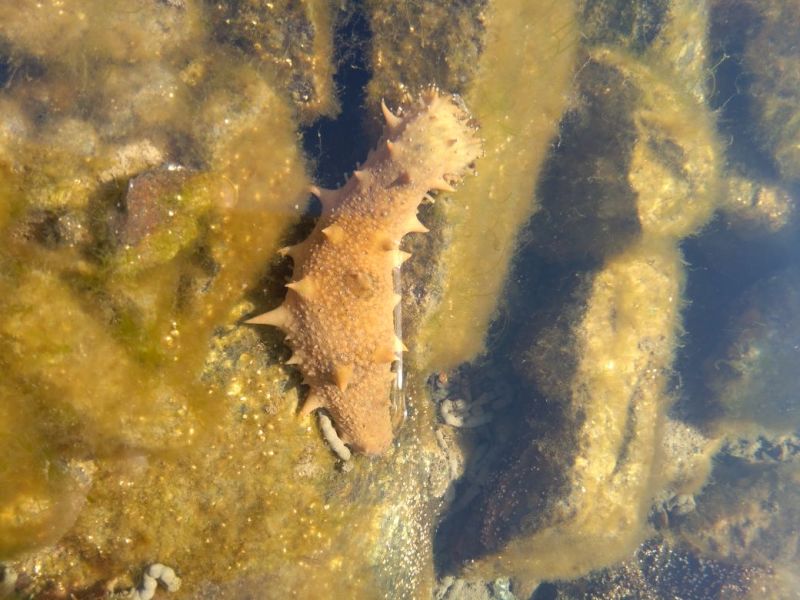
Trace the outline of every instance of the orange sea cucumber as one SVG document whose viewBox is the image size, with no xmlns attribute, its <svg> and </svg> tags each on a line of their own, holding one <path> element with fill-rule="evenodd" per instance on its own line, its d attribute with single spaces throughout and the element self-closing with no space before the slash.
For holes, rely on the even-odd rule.
<svg viewBox="0 0 800 600">
<path fill-rule="evenodd" d="M 430 90 L 397 117 L 381 104 L 386 123 L 380 142 L 342 188 L 335 190 L 311 188 L 322 204 L 323 212 L 313 232 L 301 243 L 281 250 L 294 260 L 293 281 L 289 283 L 285 301 L 277 308 L 247 322 L 272 325 L 283 329 L 294 353 L 288 363 L 298 366 L 311 390 L 300 413 L 306 414 L 321 407 L 330 412 L 341 440 L 360 453 L 380 454 L 390 446 L 393 436 L 390 411 L 390 392 L 395 376 L 391 366 L 405 348 L 395 334 L 393 311 L 401 298 L 393 286 L 393 273 L 409 255 L 398 248 L 405 233 L 428 231 L 417 219 L 417 207 L 430 189 L 453 191 L 452 187 L 481 153 L 481 142 L 460 99 Z"/>
</svg>

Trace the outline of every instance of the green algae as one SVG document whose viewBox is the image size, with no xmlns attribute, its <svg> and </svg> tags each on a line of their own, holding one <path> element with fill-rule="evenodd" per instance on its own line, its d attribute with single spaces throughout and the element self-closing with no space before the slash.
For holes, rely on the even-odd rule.
<svg viewBox="0 0 800 600">
<path fill-rule="evenodd" d="M 721 150 L 705 97 L 704 12 L 675 2 L 667 15 L 610 2 L 583 2 L 583 38 L 596 46 L 579 49 L 575 12 L 570 4 L 528 2 L 404 3 L 393 22 L 384 3 L 366 3 L 373 32 L 371 111 L 382 95 L 396 101 L 431 83 L 463 94 L 485 134 L 487 154 L 477 165 L 477 175 L 452 197 L 441 193 L 429 215 L 436 226 L 442 269 L 416 268 L 405 279 L 432 278 L 425 304 L 411 313 L 406 395 L 409 413 L 394 449 L 380 460 L 337 465 L 311 419 L 295 416 L 302 393 L 295 371 L 278 365 L 288 354 L 277 333 L 237 325 L 245 317 L 277 303 L 284 265 L 270 258 L 305 205 L 308 184 L 294 123 L 334 111 L 328 5 L 228 2 L 207 23 L 197 2 L 135 3 L 133 17 L 113 12 L 83 24 L 79 14 L 102 11 L 100 4 L 62 2 L 61 39 L 42 37 L 26 9 L 5 15 L 19 33 L 7 38 L 21 74 L 3 92 L 0 131 L 0 374 L 0 443 L 6 451 L 0 469 L 0 556 L 33 580 L 25 593 L 86 596 L 135 585 L 144 565 L 157 560 L 175 566 L 186 587 L 175 598 L 308 597 L 431 597 L 435 579 L 432 542 L 448 460 L 435 443 L 436 414 L 423 375 L 475 357 L 497 308 L 520 226 L 540 205 L 534 186 L 565 108 L 585 107 L 578 94 L 601 94 L 601 80 L 573 91 L 573 72 L 579 58 L 578 86 L 605 72 L 611 87 L 628 86 L 625 157 L 614 174 L 582 164 L 573 172 L 630 190 L 620 210 L 636 231 L 578 221 L 572 233 L 599 266 L 588 274 L 580 310 L 559 312 L 576 342 L 555 356 L 537 353 L 551 338 L 528 339 L 525 356 L 538 364 L 524 376 L 545 386 L 553 399 L 581 414 L 547 439 L 572 494 L 553 488 L 544 509 L 474 571 L 512 576 L 523 589 L 541 576 L 575 576 L 623 557 L 646 535 L 648 502 L 673 471 L 658 449 L 665 412 L 671 401 L 667 385 L 680 329 L 684 268 L 677 244 L 709 219 L 718 195 Z M 142 227 L 133 226 L 133 187 L 171 165 L 184 168 L 174 187 L 145 189 Z M 284 54 L 280 43 L 297 27 L 313 28 L 313 42 Z M 293 76 L 288 96 L 274 84 L 276 72 Z M 507 488 L 530 509 L 535 499 L 520 497 L 519 482 L 509 477 Z M 48 73 L 36 75 L 32 60 L 48 64 Z M 624 17 L 621 25 L 603 13 L 607 7 Z M 521 444 L 544 443 L 531 431 Z M 92 110 L 72 113 L 77 98 Z M 582 211 L 576 195 L 562 204 Z M 552 511 L 560 500 L 575 511 Z M 88 39 L 90 54 L 75 40 Z"/>
<path fill-rule="evenodd" d="M 222 42 L 242 50 L 245 55 L 255 57 L 277 80 L 286 82 L 290 99 L 297 108 L 301 122 L 309 122 L 321 116 L 335 116 L 339 108 L 333 90 L 332 31 L 332 6 L 320 0 L 264 2 L 249 0 L 227 0 L 223 2 L 208 1 L 214 35 Z"/>
<path fill-rule="evenodd" d="M 709 358 L 707 366 L 708 386 L 723 413 L 713 426 L 722 430 L 762 430 L 790 434 L 800 429 L 800 410 L 796 402 L 800 393 L 793 374 L 798 358 L 797 341 L 800 337 L 800 273 L 790 268 L 758 282 L 735 303 L 735 313 L 727 320 L 726 333 L 716 353 Z"/>
<path fill-rule="evenodd" d="M 581 158 L 574 174 L 586 182 L 586 196 L 549 209 L 548 218 L 559 225 L 552 237 L 567 246 L 573 238 L 598 266 L 585 274 L 586 283 L 565 306 L 557 306 L 558 326 L 533 331 L 517 347 L 522 356 L 517 366 L 545 394 L 552 408 L 536 416 L 545 423 L 533 426 L 506 450 L 507 456 L 494 476 L 491 489 L 472 510 L 480 545 L 464 568 L 469 574 L 492 578 L 509 573 L 525 595 L 543 578 L 570 578 L 624 559 L 651 534 L 648 515 L 654 494 L 667 484 L 658 449 L 671 396 L 667 388 L 680 333 L 684 272 L 678 242 L 707 223 L 718 204 L 720 152 L 712 115 L 696 94 L 698 69 L 680 68 L 681 61 L 663 48 L 685 49 L 684 45 L 669 42 L 670 35 L 680 37 L 693 9 L 679 6 L 654 46 L 660 53 L 637 56 L 625 50 L 603 46 L 588 49 L 580 78 L 599 78 L 580 87 L 599 96 L 618 94 L 602 104 L 588 96 L 575 109 L 576 134 L 561 160 L 570 160 L 572 150 Z M 592 145 L 592 138 L 607 139 L 613 135 L 625 150 L 620 161 L 626 170 L 608 168 L 603 144 Z M 615 239 L 625 221 L 636 223 L 636 231 Z M 613 190 L 628 190 L 626 201 L 616 202 Z M 602 129 L 623 124 L 629 129 L 609 134 Z M 602 230 L 603 219 L 612 224 L 613 234 Z"/>
<path fill-rule="evenodd" d="M 440 261 L 442 272 L 446 274 L 434 304 L 425 318 L 418 339 L 418 350 L 424 358 L 421 362 L 429 370 L 446 370 L 474 358 L 483 350 L 486 330 L 497 308 L 497 299 L 506 276 L 517 232 L 535 210 L 534 185 L 565 103 L 575 58 L 575 27 L 573 10 L 569 3 L 526 2 L 494 4 L 487 12 L 487 43 L 473 80 L 465 90 L 465 98 L 481 126 L 485 155 L 477 164 L 478 173 L 492 174 L 467 179 L 459 191 L 442 209 L 448 228 Z M 485 240 L 487 222 L 492 234 Z"/>
<path fill-rule="evenodd" d="M 773 157 L 783 178 L 789 180 L 798 180 L 800 176 L 800 114 L 797 107 L 800 102 L 800 59 L 795 38 L 795 33 L 800 22 L 800 10 L 794 2 L 743 2 L 755 12 L 751 22 L 757 23 L 754 35 L 748 31 L 750 38 L 744 53 L 744 64 L 747 74 L 752 80 L 749 91 L 752 102 L 751 115 L 755 125 L 754 135 L 765 150 Z"/>
<path fill-rule="evenodd" d="M 368 95 L 375 107 L 382 97 L 394 106 L 412 99 L 422 89 L 434 83 L 447 92 L 463 94 L 472 84 L 477 73 L 476 68 L 485 50 L 487 11 L 491 3 L 486 0 L 472 0 L 456 3 L 440 0 L 416 3 L 397 1 L 388 2 L 369 0 L 367 6 L 371 28 L 374 37 L 370 58 L 373 74 L 368 86 Z M 428 60 L 419 60 L 415 57 L 420 50 Z"/>
<path fill-rule="evenodd" d="M 35 595 L 54 588 L 89 596 L 99 585 L 118 590 L 135 584 L 143 564 L 157 560 L 176 566 L 192 595 L 239 598 L 245 592 L 283 597 L 287 589 L 306 597 L 322 593 L 364 597 L 400 593 L 411 598 L 433 587 L 431 484 L 425 474 L 433 458 L 432 411 L 421 404 L 405 435 L 405 449 L 387 462 L 358 462 L 346 478 L 339 473 L 311 418 L 298 419 L 299 389 L 293 372 L 275 364 L 286 352 L 276 335 L 236 324 L 256 307 L 241 300 L 255 289 L 287 229 L 305 207 L 308 181 L 298 147 L 294 113 L 272 82 L 270 71 L 245 62 L 222 44 L 194 54 L 196 37 L 161 46 L 169 58 L 156 66 L 148 50 L 135 46 L 130 55 L 144 64 L 119 65 L 111 51 L 105 64 L 89 63 L 101 74 L 94 101 L 113 99 L 125 107 L 119 115 L 100 107 L 76 126 L 74 143 L 49 148 L 52 131 L 32 125 L 5 139 L 3 165 L 16 172 L 2 216 L 2 305 L 3 391 L 28 403 L 41 396 L 36 413 L 10 411 L 4 424 L 3 489 L 18 490 L 2 498 L 3 560 L 13 559 L 16 571 L 35 574 L 25 591 Z M 74 72 L 75 49 L 56 59 L 63 47 L 32 47 L 23 36 L 13 41 L 22 50 L 52 61 L 55 67 L 41 83 L 59 88 L 59 77 Z M 23 105 L 28 87 L 18 80 L 7 93 L 13 109 Z M 181 82 L 175 100 L 158 97 L 174 77 Z M 65 8 L 66 27 L 79 27 L 71 4 Z M 411 381 L 408 395 L 422 397 L 422 383 Z M 109 45 L 102 20 L 92 35 Z M 31 445 L 14 445 L 11 432 L 26 436 Z M 58 107 L 44 103 L 44 124 Z M 278 291 L 271 272 L 260 284 Z M 37 514 L 23 512 L 32 501 L 40 507 Z M 154 89 L 146 89 L 145 73 L 154 76 Z M 42 470 L 56 456 L 64 465 Z M 69 111 L 69 95 L 58 110 Z"/>
</svg>

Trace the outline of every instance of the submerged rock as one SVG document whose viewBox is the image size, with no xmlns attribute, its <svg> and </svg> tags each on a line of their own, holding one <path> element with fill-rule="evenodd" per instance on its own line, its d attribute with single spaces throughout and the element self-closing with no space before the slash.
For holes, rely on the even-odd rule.
<svg viewBox="0 0 800 600">
<path fill-rule="evenodd" d="M 333 117 L 339 111 L 333 83 L 334 64 L 331 59 L 333 39 L 333 5 L 318 1 L 296 2 L 281 0 L 270 2 L 247 0 L 205 0 L 213 32 L 217 40 L 241 51 L 261 64 L 278 81 L 284 82 L 288 98 L 295 106 L 301 121 L 309 122 L 321 116 Z"/>
<path fill-rule="evenodd" d="M 517 420 L 503 440 L 493 476 L 465 515 L 454 515 L 442 537 L 442 552 L 452 551 L 468 573 L 488 577 L 509 574 L 524 597 L 541 578 L 571 578 L 623 559 L 652 533 L 647 517 L 655 496 L 674 478 L 690 479 L 690 474 L 662 469 L 661 434 L 672 398 L 669 386 L 681 323 L 684 270 L 677 243 L 709 221 L 718 201 L 720 152 L 710 113 L 698 95 L 693 68 L 686 77 L 677 69 L 681 63 L 673 54 L 635 56 L 612 48 L 592 49 L 580 74 L 585 95 L 573 115 L 573 139 L 553 159 L 563 172 L 576 154 L 574 170 L 584 187 L 572 184 L 576 176 L 556 178 L 554 184 L 574 193 L 560 194 L 550 187 L 547 194 L 552 203 L 542 221 L 534 217 L 534 231 L 549 233 L 535 237 L 531 252 L 567 263 L 568 271 L 545 281 L 563 293 L 537 292 L 546 298 L 520 298 L 520 305 L 552 309 L 518 318 L 516 340 L 510 355 L 518 372 L 533 384 L 526 403 L 517 407 Z M 684 22 L 693 20 L 690 8 L 682 5 L 673 12 L 671 26 L 662 35 L 681 35 Z M 617 164 L 607 157 L 606 145 L 592 141 L 609 139 L 624 150 Z M 653 47 L 673 46 L 671 41 L 657 38 Z M 576 252 L 560 253 L 574 242 L 580 246 Z M 710 456 L 705 452 L 695 468 L 701 468 Z"/>
<path fill-rule="evenodd" d="M 791 434 L 800 430 L 800 388 L 795 372 L 800 356 L 800 273 L 793 267 L 756 284 L 735 304 L 723 337 L 714 356 L 707 363 L 708 385 L 723 413 L 717 427 L 727 429 L 739 427 L 744 429 L 763 428 L 776 433 Z"/>
<path fill-rule="evenodd" d="M 707 222 L 717 204 L 723 152 L 707 102 L 706 3 L 518 0 L 364 4 L 345 8 L 370 24 L 372 38 L 340 40 L 342 48 L 369 53 L 372 76 L 364 106 L 390 103 L 433 83 L 465 96 L 488 143 L 476 175 L 454 196 L 441 192 L 422 214 L 433 240 L 404 271 L 403 337 L 411 352 L 403 367 L 405 420 L 385 458 L 337 462 L 313 420 L 296 415 L 306 392 L 294 371 L 283 366 L 289 350 L 278 334 L 241 325 L 248 316 L 278 305 L 288 265 L 272 258 L 277 248 L 303 238 L 294 228 L 307 203 L 306 159 L 299 150 L 298 123 L 336 111 L 331 7 L 319 2 L 137 0 L 125 11 L 108 11 L 107 3 L 65 1 L 2 7 L 0 80 L 0 346 L 0 541 L 3 589 L 29 596 L 91 598 L 151 589 L 165 563 L 183 580 L 174 598 L 346 597 L 350 598 L 527 597 L 543 578 L 579 578 L 575 583 L 541 584 L 537 597 L 745 594 L 748 585 L 792 585 L 790 539 L 777 537 L 780 527 L 794 523 L 795 434 L 766 431 L 791 411 L 785 384 L 769 379 L 785 371 L 776 318 L 733 320 L 733 337 L 715 358 L 732 362 L 739 374 L 712 384 L 728 415 L 703 433 L 666 413 L 679 389 L 672 362 L 680 342 L 685 266 L 678 246 Z M 788 198 L 756 177 L 727 185 L 751 222 L 789 230 Z M 712 453 L 725 442 L 721 461 L 745 459 L 752 468 L 738 478 L 723 466 L 716 486 L 703 487 Z M 452 367 L 485 351 L 481 361 L 453 372 L 472 382 L 432 391 L 423 382 L 434 367 L 441 384 Z M 755 305 L 792 325 L 792 312 L 778 301 L 781 286 L 769 283 Z M 727 426 L 754 421 L 756 448 L 737 446 Z M 444 506 L 450 511 L 449 536 L 433 537 Z M 364 142 L 350 129 L 343 145 Z M 771 559 L 777 570 L 771 579 L 762 567 Z M 739 495 L 745 500 L 742 510 L 727 505 Z M 519 266 L 511 270 L 521 230 Z"/>
<path fill-rule="evenodd" d="M 754 120 L 755 136 L 774 159 L 783 178 L 796 182 L 800 177 L 800 50 L 797 43 L 797 31 L 800 26 L 800 6 L 793 2 L 771 0 L 755 2 L 747 1 L 742 3 L 754 12 L 747 27 L 753 27 L 756 32 L 748 42 L 744 54 L 744 64 L 750 83 L 748 92 L 752 102 L 752 115 Z"/>
<path fill-rule="evenodd" d="M 704 556 L 720 561 L 748 565 L 762 572 L 762 579 L 766 584 L 767 598 L 782 598 L 780 585 L 781 573 L 792 571 L 798 560 L 797 531 L 800 524 L 800 488 L 798 484 L 798 467 L 796 463 L 772 465 L 746 464 L 738 460 L 728 458 L 719 461 L 714 471 L 712 483 L 696 498 L 697 506 L 695 511 L 685 516 L 673 533 L 677 540 L 688 545 Z M 775 583 L 768 583 L 772 577 Z"/>
</svg>

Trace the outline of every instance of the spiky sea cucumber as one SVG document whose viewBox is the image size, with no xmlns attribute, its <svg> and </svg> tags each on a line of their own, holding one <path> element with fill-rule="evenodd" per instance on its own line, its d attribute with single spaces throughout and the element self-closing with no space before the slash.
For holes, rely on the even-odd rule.
<svg viewBox="0 0 800 600">
<path fill-rule="evenodd" d="M 453 187 L 481 153 L 481 143 L 468 113 L 458 97 L 441 95 L 431 88 L 396 117 L 382 102 L 385 125 L 380 142 L 342 188 L 333 191 L 313 187 L 311 191 L 322 201 L 322 215 L 308 239 L 281 251 L 293 259 L 294 271 L 284 303 L 277 308 L 247 322 L 281 327 L 295 353 L 287 363 L 297 365 L 311 389 L 300 414 L 323 408 L 331 415 L 341 440 L 356 451 L 372 455 L 383 453 L 393 440 L 389 393 L 395 376 L 391 366 L 405 348 L 394 332 L 393 312 L 401 297 L 393 286 L 393 273 L 410 255 L 398 249 L 402 238 L 407 233 L 428 231 L 417 219 L 417 208 L 429 190 L 454 191 Z"/>
</svg>

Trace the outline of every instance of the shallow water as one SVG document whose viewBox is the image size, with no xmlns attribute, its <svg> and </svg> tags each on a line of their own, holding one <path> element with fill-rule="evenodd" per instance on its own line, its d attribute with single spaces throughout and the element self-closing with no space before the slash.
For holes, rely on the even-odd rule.
<svg viewBox="0 0 800 600">
<path fill-rule="evenodd" d="M 800 9 L 790 1 L 687 2 L 476 0 L 468 2 L 219 2 L 138 0 L 122 8 L 97 0 L 0 1 L 0 598 L 152 597 L 197 598 L 792 598 L 797 597 L 800 455 L 798 386 L 794 371 L 800 357 L 800 234 L 796 207 L 800 187 Z M 293 264 L 276 250 L 306 238 L 321 212 L 308 186 L 341 187 L 380 137 L 380 100 L 399 113 L 430 85 L 463 98 L 483 141 L 484 153 L 454 192 L 436 192 L 419 210 L 430 233 L 406 235 L 402 247 L 413 254 L 398 278 L 402 300 L 395 325 L 408 349 L 392 400 L 396 440 L 384 456 L 343 458 L 332 452 L 315 415 L 297 416 L 307 392 L 280 331 L 242 322 L 281 303 Z"/>
</svg>

